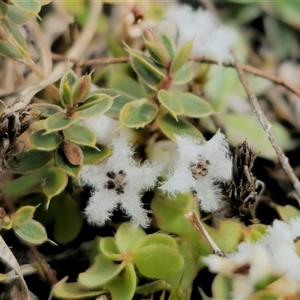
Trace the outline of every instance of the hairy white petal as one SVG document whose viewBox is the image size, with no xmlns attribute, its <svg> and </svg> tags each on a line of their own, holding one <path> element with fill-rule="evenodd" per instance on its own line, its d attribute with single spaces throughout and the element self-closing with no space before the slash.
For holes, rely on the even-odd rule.
<svg viewBox="0 0 300 300">
<path fill-rule="evenodd" d="M 165 20 L 161 26 L 161 30 L 175 38 L 178 34 L 178 46 L 180 47 L 187 42 L 194 39 L 194 45 L 191 54 L 197 56 L 202 56 L 217 60 L 220 64 L 224 61 L 233 61 L 233 58 L 230 52 L 230 49 L 236 41 L 236 33 L 231 29 L 217 24 L 212 14 L 208 11 L 200 9 L 194 11 L 189 5 L 177 5 L 169 9 L 165 15 Z M 173 30 L 177 27 L 177 32 Z"/>
<path fill-rule="evenodd" d="M 93 224 L 102 224 L 111 217 L 112 212 L 117 206 L 120 203 L 125 212 L 131 216 L 133 222 L 137 225 L 148 226 L 149 222 L 146 211 L 142 207 L 140 200 L 141 194 L 146 190 L 154 187 L 156 180 L 162 168 L 159 164 L 151 164 L 147 162 L 141 165 L 136 164 L 133 157 L 133 146 L 127 143 L 127 136 L 119 134 L 118 138 L 114 139 L 111 145 L 112 151 L 112 155 L 104 162 L 98 165 L 88 166 L 84 166 L 81 174 L 81 178 L 84 183 L 90 184 L 93 188 L 93 194 L 89 201 L 85 211 L 88 221 Z M 115 187 L 107 188 L 108 181 L 112 181 L 112 178 L 108 176 L 109 172 L 114 172 L 116 175 Z M 117 193 L 116 187 L 121 187 L 123 191 Z"/>
<path fill-rule="evenodd" d="M 218 186 L 214 184 L 212 180 L 209 176 L 206 176 L 202 178 L 199 178 L 196 182 L 194 186 L 194 190 L 196 191 L 196 196 L 199 202 L 200 206 L 203 211 L 210 212 L 214 212 L 219 210 L 222 206 L 222 195 L 221 190 Z"/>
</svg>

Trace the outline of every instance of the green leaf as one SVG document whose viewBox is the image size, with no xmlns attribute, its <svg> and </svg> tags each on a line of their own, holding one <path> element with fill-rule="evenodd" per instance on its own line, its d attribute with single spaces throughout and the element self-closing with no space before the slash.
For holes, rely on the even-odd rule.
<svg viewBox="0 0 300 300">
<path fill-rule="evenodd" d="M 121 93 L 129 95 L 133 97 L 135 97 L 131 100 L 142 98 L 145 96 L 143 91 L 137 81 L 132 78 L 127 74 L 126 73 L 112 72 L 112 73 L 109 79 L 109 86 L 110 88 L 115 90 L 115 92 L 114 96 L 121 95 L 114 100 L 119 100 L 119 98 L 123 96 L 122 95 Z"/>
<path fill-rule="evenodd" d="M 246 139 L 249 145 L 254 153 L 259 153 L 260 156 L 270 159 L 277 157 L 275 152 L 257 118 L 252 114 L 220 114 L 219 116 L 222 123 L 226 125 L 226 129 L 227 137 L 230 143 L 234 145 Z M 289 135 L 289 133 L 282 125 L 277 122 L 271 122 L 272 128 L 279 144 L 284 151 L 293 148 L 293 142 Z"/>
<path fill-rule="evenodd" d="M 52 158 L 51 154 L 50 152 L 33 149 L 25 152 L 18 153 L 15 157 L 9 158 L 8 163 L 15 173 L 25 173 L 33 171 L 41 168 L 45 166 Z"/>
<path fill-rule="evenodd" d="M 12 217 L 14 226 L 17 226 L 25 224 L 27 222 L 33 218 L 34 213 L 36 209 L 36 207 L 27 205 L 25 206 L 23 206 L 20 208 L 14 213 Z"/>
<path fill-rule="evenodd" d="M 163 81 L 166 77 L 162 70 L 161 70 L 143 53 L 141 51 L 135 50 L 130 49 L 129 51 L 131 64 L 134 70 L 146 84 L 153 88 L 157 88 Z"/>
<path fill-rule="evenodd" d="M 55 207 L 55 215 L 53 231 L 53 235 L 54 239 L 57 243 L 65 245 L 74 240 L 78 235 L 82 227 L 83 223 L 83 214 L 80 207 L 80 204 L 72 198 L 70 194 L 66 192 L 63 192 L 51 200 L 51 204 L 53 203 Z"/>
<path fill-rule="evenodd" d="M 232 286 L 231 279 L 222 275 L 218 274 L 215 278 L 212 285 L 212 290 L 213 298 L 216 299 L 221 299 L 228 300 L 232 299 L 231 295 L 232 291 Z"/>
<path fill-rule="evenodd" d="M 95 147 L 91 147 L 80 145 L 79 146 L 81 149 L 84 157 L 83 162 L 84 165 L 90 165 L 97 164 L 104 160 L 111 155 L 111 151 L 109 147 L 101 145 L 96 144 L 96 149 Z"/>
<path fill-rule="evenodd" d="M 0 40 L 0 55 L 17 60 L 21 60 L 23 56 L 21 51 L 16 47 Z"/>
<path fill-rule="evenodd" d="M 120 112 L 124 106 L 126 104 L 136 99 L 132 96 L 126 93 L 116 90 L 115 90 L 103 88 L 98 90 L 96 91 L 98 91 L 109 95 L 114 98 L 112 106 L 110 108 L 105 114 L 113 118 L 118 118 L 120 113 Z"/>
<path fill-rule="evenodd" d="M 62 130 L 65 137 L 66 138 L 70 141 L 77 144 L 93 147 L 95 147 L 96 141 L 96 137 L 93 131 L 84 126 L 74 124 L 66 129 Z"/>
<path fill-rule="evenodd" d="M 52 292 L 53 290 L 53 294 L 56 298 L 63 299 L 68 299 L 72 300 L 77 299 L 81 299 L 94 298 L 99 295 L 106 294 L 107 294 L 107 291 L 99 290 L 100 291 L 95 290 L 91 290 L 85 289 L 78 283 L 77 282 L 74 282 L 70 283 L 60 283 L 54 286 Z"/>
<path fill-rule="evenodd" d="M 16 25 L 21 25 L 26 23 L 34 16 L 32 13 L 23 10 L 14 5 L 9 5 L 8 8 L 7 14 L 11 21 Z"/>
<path fill-rule="evenodd" d="M 156 233 L 148 235 L 147 235 L 139 239 L 133 246 L 132 251 L 134 252 L 138 249 L 145 247 L 147 247 L 153 245 L 163 245 L 168 246 L 174 249 L 177 249 L 177 244 L 174 238 L 166 234 L 160 233 Z"/>
<path fill-rule="evenodd" d="M 171 73 L 174 74 L 182 67 L 187 60 L 192 50 L 194 42 L 195 41 L 191 40 L 182 46 L 182 47 L 177 54 L 172 63 L 170 70 Z"/>
<path fill-rule="evenodd" d="M 102 286 L 108 282 L 116 276 L 121 272 L 125 265 L 123 264 L 116 264 L 112 261 L 102 254 L 98 254 L 95 258 L 93 265 L 89 269 L 84 272 L 79 274 L 78 278 L 78 282 L 84 286 L 88 288 L 96 288 Z"/>
<path fill-rule="evenodd" d="M 57 149 L 55 153 L 55 161 L 58 168 L 69 175 L 73 177 L 78 178 L 81 170 L 81 166 L 77 165 L 74 165 L 70 163 L 64 154 L 62 149 Z"/>
<path fill-rule="evenodd" d="M 172 83 L 177 85 L 181 85 L 186 83 L 190 81 L 193 78 L 194 74 L 192 67 L 188 64 L 184 64 L 175 74 L 172 80 Z"/>
<path fill-rule="evenodd" d="M 67 128 L 70 127 L 73 121 L 72 118 L 66 116 L 66 114 L 62 112 L 63 113 L 57 113 L 47 118 L 44 123 L 47 133 L 53 132 L 55 131 L 59 131 Z"/>
<path fill-rule="evenodd" d="M 176 94 L 173 92 L 162 90 L 160 90 L 157 95 L 158 99 L 162 105 L 166 107 L 174 117 L 176 120 L 177 121 L 178 121 L 177 116 L 178 115 L 182 114 L 184 111 L 183 107 Z"/>
<path fill-rule="evenodd" d="M 68 175 L 55 166 L 51 166 L 48 170 L 45 176 L 45 184 L 43 188 L 43 193 L 47 196 L 48 200 L 48 201 L 53 197 L 61 193 L 65 188 L 68 182 Z"/>
<path fill-rule="evenodd" d="M 175 57 L 176 48 L 173 40 L 168 36 L 162 33 L 160 33 L 159 36 L 162 42 L 166 48 L 167 51 L 172 61 Z"/>
<path fill-rule="evenodd" d="M 231 253 L 235 251 L 242 238 L 242 224 L 224 219 L 219 221 L 219 225 L 217 229 L 208 226 L 204 224 L 205 227 L 211 237 L 214 241 L 219 247 L 222 250 L 226 253 Z"/>
<path fill-rule="evenodd" d="M 91 87 L 91 73 L 87 75 L 85 75 L 83 76 L 78 79 L 72 87 L 72 95 L 73 103 L 76 104 L 81 102 L 87 98 L 90 93 Z"/>
<path fill-rule="evenodd" d="M 181 104 L 182 104 L 184 112 L 183 114 L 188 116 L 191 117 L 197 118 L 198 117 L 203 117 L 208 116 L 214 113 L 214 112 L 210 104 L 201 98 L 192 94 L 193 93 L 178 92 L 174 92 Z"/>
<path fill-rule="evenodd" d="M 100 249 L 103 254 L 108 258 L 111 260 L 116 261 L 121 261 L 122 259 L 122 257 L 119 250 L 114 237 L 105 237 L 100 239 Z"/>
<path fill-rule="evenodd" d="M 39 12 L 41 8 L 40 2 L 37 0 L 11 0 L 12 3 L 19 8 L 24 11 L 27 11 L 33 14 L 37 15 Z"/>
<path fill-rule="evenodd" d="M 108 95 L 104 94 L 94 94 L 88 98 L 79 106 L 75 109 L 75 113 L 73 114 L 73 118 L 76 118 L 83 119 L 87 118 L 101 114 L 103 114 L 110 109 L 113 103 L 114 99 L 114 98 Z"/>
<path fill-rule="evenodd" d="M 120 250 L 120 251 L 125 252 L 129 251 L 134 245 L 134 244 L 142 238 L 146 236 L 146 233 L 139 227 L 129 222 L 125 222 L 127 223 L 124 223 L 119 227 L 117 232 L 115 236 L 116 242 L 117 245 Z"/>
<path fill-rule="evenodd" d="M 151 102 L 144 98 L 145 99 L 139 99 L 131 102 L 125 105 L 122 109 L 120 113 L 120 121 L 121 125 L 129 127 L 138 128 L 143 127 L 151 122 L 155 117 L 158 111 L 158 108 L 156 104 Z"/>
<path fill-rule="evenodd" d="M 136 294 L 148 294 L 163 290 L 164 290 L 168 287 L 168 283 L 165 281 L 160 279 L 143 285 L 142 286 L 138 286 L 135 291 Z"/>
<path fill-rule="evenodd" d="M 109 290 L 110 293 L 113 300 L 130 300 L 132 299 L 134 295 L 137 282 L 137 279 L 133 264 L 127 264 L 120 274 L 104 285 L 105 289 Z"/>
<path fill-rule="evenodd" d="M 30 58 L 29 49 L 27 44 L 24 38 L 16 26 L 9 18 L 5 17 L 6 18 L 0 19 L 0 28 L 2 27 L 3 32 L 2 39 L 3 40 L 7 43 L 16 48 L 22 53 L 22 55 L 26 62 L 30 62 L 31 64 Z"/>
<path fill-rule="evenodd" d="M 172 276 L 179 272 L 183 266 L 184 261 L 178 250 L 168 246 L 160 244 L 155 244 L 147 246 L 134 250 L 133 255 L 134 263 L 142 275 L 151 278 L 167 278 Z"/>
<path fill-rule="evenodd" d="M 280 206 L 281 205 L 276 205 L 276 210 L 279 214 L 282 220 L 286 222 L 288 222 L 291 220 L 300 216 L 300 210 L 290 205 Z"/>
<path fill-rule="evenodd" d="M 40 118 L 46 118 L 52 115 L 59 113 L 63 113 L 63 109 L 60 106 L 52 104 L 46 103 L 35 103 L 30 105 L 30 111 L 32 115 L 37 116 Z"/>
<path fill-rule="evenodd" d="M 3 187 L 2 192 L 3 194 L 8 195 L 12 197 L 16 197 L 24 195 L 27 195 L 41 188 L 42 188 L 42 184 L 45 177 L 44 177 L 46 173 L 46 169 L 42 167 L 42 169 L 36 171 L 17 178 L 11 181 L 10 181 Z"/>
<path fill-rule="evenodd" d="M 169 113 L 163 115 L 163 116 L 159 118 L 159 122 L 160 128 L 165 135 L 172 140 L 176 142 L 176 138 L 175 138 L 174 134 L 181 135 L 189 135 L 194 137 L 202 141 L 206 141 L 200 131 L 186 120 L 184 118 L 178 117 L 178 121 L 175 120 L 173 116 Z"/>
<path fill-rule="evenodd" d="M 72 107 L 73 105 L 72 88 L 75 84 L 78 79 L 78 76 L 70 69 L 66 71 L 62 78 L 61 78 L 59 91 L 61 96 L 61 102 L 64 107 Z"/>
<path fill-rule="evenodd" d="M 0 18 L 2 18 L 6 15 L 8 10 L 8 6 L 5 2 L 1 1 L 0 4 Z"/>
<path fill-rule="evenodd" d="M 25 223 L 25 224 L 18 226 L 14 226 L 14 223 L 13 225 L 13 229 L 17 236 L 29 243 L 36 244 L 41 244 L 47 241 L 48 241 L 48 239 L 46 231 L 42 224 L 34 220 L 30 220 Z"/>
<path fill-rule="evenodd" d="M 59 146 L 62 141 L 62 139 L 61 135 L 56 132 L 48 133 L 50 134 L 45 135 L 46 131 L 47 130 L 40 130 L 38 131 L 33 133 L 30 138 L 32 148 L 35 149 L 47 151 L 51 151 L 54 150 Z"/>
<path fill-rule="evenodd" d="M 165 67 L 167 67 L 168 66 L 170 62 L 170 58 L 168 53 L 165 47 L 164 48 L 164 44 L 159 41 L 145 41 L 145 45 L 152 59 L 159 64 Z"/>
</svg>

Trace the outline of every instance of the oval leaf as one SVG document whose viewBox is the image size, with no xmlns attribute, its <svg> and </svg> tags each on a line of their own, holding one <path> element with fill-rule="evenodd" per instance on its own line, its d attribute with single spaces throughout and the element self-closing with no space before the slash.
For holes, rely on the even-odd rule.
<svg viewBox="0 0 300 300">
<path fill-rule="evenodd" d="M 65 113 L 57 113 L 47 118 L 44 123 L 45 124 L 45 128 L 47 132 L 48 133 L 65 129 L 71 126 L 73 120 L 65 115 Z"/>
<path fill-rule="evenodd" d="M 194 74 L 192 67 L 188 64 L 184 64 L 175 74 L 172 80 L 172 84 L 173 83 L 177 85 L 181 85 L 184 84 L 188 82 L 193 78 Z"/>
<path fill-rule="evenodd" d="M 143 127 L 151 122 L 155 117 L 158 111 L 158 106 L 154 103 L 149 102 L 148 100 L 144 98 L 145 99 L 141 99 L 133 101 L 129 103 L 124 106 L 120 113 L 120 119 L 121 125 L 136 128 Z"/>
<path fill-rule="evenodd" d="M 109 290 L 109 291 L 113 300 L 129 300 L 133 299 L 137 282 L 137 277 L 134 268 L 135 267 L 131 264 L 127 264 L 120 274 L 104 285 L 105 289 Z"/>
<path fill-rule="evenodd" d="M 83 215 L 79 203 L 72 198 L 70 194 L 66 192 L 63 192 L 51 200 L 51 203 L 54 202 L 56 208 L 55 213 L 54 225 L 53 230 L 53 236 L 55 241 L 63 245 L 67 244 L 73 240 L 77 237 L 82 227 L 83 223 Z"/>
<path fill-rule="evenodd" d="M 78 79 L 78 77 L 74 72 L 73 70 L 69 69 L 64 74 L 62 78 L 61 78 L 59 91 L 61 96 L 61 102 L 64 107 L 72 107 L 73 103 L 72 94 L 72 88 L 75 84 Z"/>
<path fill-rule="evenodd" d="M 66 129 L 62 130 L 65 137 L 66 138 L 70 141 L 74 143 L 82 145 L 91 146 L 91 147 L 95 146 L 96 141 L 96 137 L 93 131 L 84 126 L 74 124 Z"/>
<path fill-rule="evenodd" d="M 206 140 L 204 138 L 200 131 L 186 120 L 180 117 L 178 117 L 178 121 L 175 120 L 173 116 L 169 113 L 168 113 L 164 115 L 159 119 L 159 124 L 162 131 L 165 135 L 171 139 L 176 142 L 176 138 L 175 138 L 174 134 L 179 135 L 189 135 L 195 137 L 195 138 L 204 141 Z"/>
<path fill-rule="evenodd" d="M 191 117 L 197 118 L 198 117 L 203 117 L 208 116 L 214 113 L 214 112 L 210 104 L 201 98 L 190 93 L 180 92 L 174 92 L 178 98 L 178 99 L 182 105 L 184 110 L 184 115 Z"/>
<path fill-rule="evenodd" d="M 36 132 L 35 132 L 31 135 L 30 139 L 32 147 L 32 148 L 46 151 L 50 151 L 54 150 L 59 146 L 62 141 L 62 139 L 61 135 L 56 132 L 53 132 L 49 134 L 45 135 L 46 131 L 47 130 L 41 130 Z"/>
<path fill-rule="evenodd" d="M 68 182 L 68 176 L 65 172 L 61 171 L 58 167 L 53 166 L 48 169 L 48 170 L 45 176 L 45 184 L 43 188 L 43 192 L 44 192 L 48 199 L 48 201 L 53 197 L 61 193 L 65 188 Z"/>
<path fill-rule="evenodd" d="M 60 106 L 52 104 L 44 103 L 35 103 L 30 105 L 30 111 L 32 115 L 37 116 L 40 118 L 45 118 L 58 113 L 63 113 L 63 109 Z"/>
<path fill-rule="evenodd" d="M 100 291 L 94 290 L 90 291 L 92 290 L 83 289 L 81 285 L 80 284 L 76 282 L 71 282 L 73 283 L 60 283 L 54 286 L 52 291 L 54 296 L 57 298 L 64 299 L 74 300 L 75 299 L 81 299 L 94 298 L 99 295 L 106 294 L 107 294 L 107 291 L 99 290 Z"/>
<path fill-rule="evenodd" d="M 162 105 L 164 105 L 171 113 L 175 118 L 177 121 L 177 115 L 179 115 L 183 113 L 184 111 L 183 107 L 181 103 L 178 99 L 175 93 L 163 90 L 160 90 L 158 93 L 158 99 Z"/>
<path fill-rule="evenodd" d="M 111 260 L 115 261 L 119 261 L 122 260 L 122 257 L 119 250 L 114 237 L 105 237 L 100 239 L 100 249 L 103 254 L 108 258 Z"/>
<path fill-rule="evenodd" d="M 27 242 L 34 244 L 41 244 L 47 241 L 48 240 L 46 231 L 42 224 L 34 220 L 29 220 L 29 221 L 22 225 L 18 226 L 13 226 L 14 231 L 19 237 Z"/>
<path fill-rule="evenodd" d="M 21 0 L 11 0 L 12 3 L 19 8 L 24 11 L 27 11 L 33 14 L 37 15 L 39 12 L 41 8 L 40 2 L 37 0 L 25 0 L 27 1 Z"/>
<path fill-rule="evenodd" d="M 177 249 L 177 244 L 174 238 L 166 234 L 159 233 L 155 233 L 142 237 L 144 238 L 139 239 L 138 242 L 135 243 L 132 250 L 134 252 L 138 249 L 152 245 L 163 245 L 168 246 L 174 249 Z"/>
<path fill-rule="evenodd" d="M 179 252 L 171 247 L 163 245 L 158 244 L 154 244 L 149 246 L 140 248 L 135 250 L 133 254 L 134 263 L 142 275 L 151 278 L 167 278 L 173 276 L 181 270 L 184 262 L 182 257 Z"/>
<path fill-rule="evenodd" d="M 25 152 L 18 153 L 15 157 L 10 158 L 8 161 L 9 166 L 12 168 L 15 173 L 25 173 L 33 171 L 41 168 L 45 166 L 52 158 L 51 154 L 50 152 L 33 149 Z"/>
<path fill-rule="evenodd" d="M 33 218 L 34 213 L 36 209 L 36 207 L 26 205 L 28 206 L 24 206 L 18 209 L 12 217 L 13 221 L 13 224 L 17 226 L 20 225 L 24 224 Z"/>
<path fill-rule="evenodd" d="M 111 155 L 111 151 L 109 147 L 101 145 L 96 145 L 97 148 L 79 145 L 80 149 L 82 150 L 83 156 L 83 164 L 86 165 L 97 164 L 106 159 L 107 157 Z"/>
<path fill-rule="evenodd" d="M 159 36 L 167 51 L 172 61 L 175 57 L 176 48 L 174 42 L 171 38 L 166 35 L 162 33 L 160 33 Z"/>
<path fill-rule="evenodd" d="M 115 236 L 116 242 L 117 245 L 120 250 L 120 251 L 125 252 L 129 251 L 133 247 L 136 242 L 145 236 L 146 236 L 146 234 L 141 228 L 136 226 L 133 223 L 127 222 L 121 225 L 118 230 Z"/>
<path fill-rule="evenodd" d="M 165 75 L 147 56 L 140 51 L 136 50 L 131 50 L 129 51 L 131 64 L 133 69 L 146 84 L 153 88 L 155 88 L 161 83 L 162 83 L 166 76 Z"/>
<path fill-rule="evenodd" d="M 117 264 L 112 261 L 102 254 L 98 254 L 95 258 L 93 265 L 89 269 L 84 272 L 79 274 L 78 279 L 79 283 L 86 287 L 91 288 L 95 288 L 101 286 L 109 281 L 120 273 L 124 267 L 124 264 Z"/>
</svg>

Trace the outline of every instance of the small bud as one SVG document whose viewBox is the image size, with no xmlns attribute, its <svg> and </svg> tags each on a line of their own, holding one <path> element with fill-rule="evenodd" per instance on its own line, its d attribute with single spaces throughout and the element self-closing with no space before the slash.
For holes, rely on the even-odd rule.
<svg viewBox="0 0 300 300">
<path fill-rule="evenodd" d="M 65 107 L 72 107 L 73 105 L 72 93 L 72 89 L 78 79 L 77 75 L 70 69 L 64 74 L 61 80 L 60 87 L 60 93 L 62 105 Z"/>
<path fill-rule="evenodd" d="M 91 88 L 91 72 L 89 75 L 85 75 L 79 78 L 74 85 L 72 89 L 72 93 L 73 97 L 72 96 L 73 102 L 73 104 L 76 104 L 81 102 L 87 98 L 90 92 Z"/>
<path fill-rule="evenodd" d="M 152 42 L 156 42 L 159 41 L 159 38 L 157 34 L 153 31 L 148 29 L 145 29 L 143 33 L 143 35 L 146 41 Z"/>
</svg>

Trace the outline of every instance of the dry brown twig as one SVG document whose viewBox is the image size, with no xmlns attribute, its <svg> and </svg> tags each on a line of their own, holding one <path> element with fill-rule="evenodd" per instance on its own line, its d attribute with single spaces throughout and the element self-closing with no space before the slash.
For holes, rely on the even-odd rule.
<svg viewBox="0 0 300 300">
<path fill-rule="evenodd" d="M 129 58 L 125 57 L 113 58 L 115 57 L 107 58 L 103 58 L 87 60 L 77 60 L 69 58 L 66 56 L 52 53 L 52 59 L 58 61 L 65 60 L 69 60 L 74 63 L 79 67 L 88 66 L 104 65 L 122 63 L 129 63 Z M 245 64 L 239 64 L 244 71 L 252 74 L 266 79 L 274 83 L 274 84 L 282 86 L 291 92 L 300 97 L 300 89 L 288 83 L 280 77 L 264 72 L 252 66 Z M 211 64 L 220 64 L 216 61 L 211 59 L 207 59 L 203 57 L 190 57 L 189 60 L 195 62 Z M 222 62 L 222 66 L 231 68 L 235 68 L 235 64 L 230 62 Z"/>
<path fill-rule="evenodd" d="M 237 72 L 240 81 L 246 93 L 253 108 L 253 110 L 256 116 L 264 130 L 272 146 L 275 151 L 284 171 L 288 177 L 291 181 L 298 196 L 300 196 L 300 182 L 293 170 L 290 164 L 288 159 L 279 145 L 276 138 L 271 125 L 259 105 L 257 98 L 250 88 L 246 77 L 244 72 L 243 65 L 240 64 L 236 56 L 232 50 L 232 54 L 234 59 L 233 67 L 234 66 Z M 222 24 L 220 19 L 215 8 L 210 0 L 198 0 L 215 16 L 217 23 Z M 278 80 L 278 82 L 283 82 L 283 80 Z M 297 93 L 298 97 L 300 95 Z"/>
</svg>

